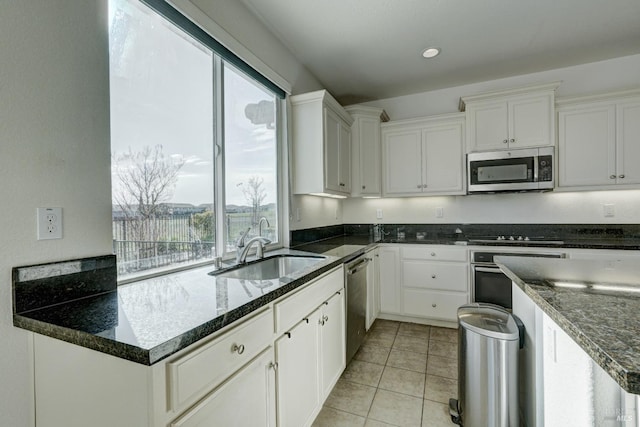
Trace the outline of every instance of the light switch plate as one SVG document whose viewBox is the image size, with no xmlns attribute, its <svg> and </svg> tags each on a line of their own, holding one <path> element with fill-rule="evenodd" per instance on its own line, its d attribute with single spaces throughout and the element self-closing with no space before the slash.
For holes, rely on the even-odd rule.
<svg viewBox="0 0 640 427">
<path fill-rule="evenodd" d="M 63 230 L 62 223 L 62 208 L 58 207 L 51 207 L 47 208 L 37 208 L 37 240 L 61 239 Z"/>
<path fill-rule="evenodd" d="M 436 218 L 443 218 L 444 214 L 443 212 L 443 208 L 441 207 L 436 207 L 435 211 L 436 213 Z"/>
<path fill-rule="evenodd" d="M 381 209 L 376 209 L 376 219 L 383 219 L 383 210 Z"/>
<path fill-rule="evenodd" d="M 604 217 L 614 217 L 615 215 L 615 205 L 613 204 L 603 204 L 603 213 Z"/>
</svg>

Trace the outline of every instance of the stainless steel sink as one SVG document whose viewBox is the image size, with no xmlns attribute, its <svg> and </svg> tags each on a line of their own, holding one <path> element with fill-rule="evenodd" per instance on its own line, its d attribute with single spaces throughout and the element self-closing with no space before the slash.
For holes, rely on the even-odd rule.
<svg viewBox="0 0 640 427">
<path fill-rule="evenodd" d="M 250 280 L 271 280 L 290 275 L 294 273 L 324 260 L 326 257 L 318 256 L 279 255 L 267 258 L 257 261 L 229 270 L 209 273 L 217 277 Z"/>
</svg>

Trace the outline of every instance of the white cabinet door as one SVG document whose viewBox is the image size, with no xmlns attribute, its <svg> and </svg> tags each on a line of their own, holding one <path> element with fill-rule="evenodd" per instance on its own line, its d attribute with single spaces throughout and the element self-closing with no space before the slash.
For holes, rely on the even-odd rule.
<svg viewBox="0 0 640 427">
<path fill-rule="evenodd" d="M 351 133 L 350 128 L 346 126 L 347 125 L 340 121 L 339 134 L 339 191 L 349 193 L 351 192 Z"/>
<path fill-rule="evenodd" d="M 381 160 L 380 119 L 361 118 L 359 121 L 359 180 L 360 189 L 353 188 L 353 192 L 365 196 L 381 196 Z"/>
<path fill-rule="evenodd" d="M 321 317 L 319 323 L 321 341 L 320 346 L 321 353 L 320 357 L 321 363 L 321 388 L 322 386 L 321 399 L 324 401 L 331 391 L 342 373 L 346 365 L 345 320 L 345 304 L 344 291 L 341 291 L 330 298 L 321 308 Z"/>
<path fill-rule="evenodd" d="M 175 421 L 171 423 L 171 427 L 200 427 L 217 425 L 222 426 L 241 426 L 276 427 L 275 376 L 273 366 L 273 349 L 270 348 L 240 370 L 226 382 L 194 407 Z"/>
<path fill-rule="evenodd" d="M 337 115 L 327 108 L 324 108 L 325 143 L 325 187 L 330 190 L 341 191 L 340 180 L 340 148 L 341 126 L 340 120 Z"/>
<path fill-rule="evenodd" d="M 377 317 L 380 311 L 379 282 L 379 257 L 378 248 L 366 252 L 366 256 L 372 260 L 367 266 L 366 275 L 367 273 L 367 299 L 366 322 L 365 326 L 368 331 L 369 329 Z"/>
<path fill-rule="evenodd" d="M 503 100 L 486 102 L 469 105 L 467 107 L 467 126 L 468 131 L 467 136 L 471 151 L 485 151 L 490 150 L 503 149 L 508 147 L 508 114 L 507 103 Z"/>
<path fill-rule="evenodd" d="M 400 271 L 400 247 L 393 247 L 381 246 L 379 250 L 380 304 L 380 313 L 401 314 L 401 294 Z"/>
<path fill-rule="evenodd" d="M 509 149 L 536 147 L 554 144 L 554 136 L 552 128 L 553 124 L 553 97 L 548 94 L 519 98 L 508 101 L 509 145 Z"/>
<path fill-rule="evenodd" d="M 616 130 L 617 150 L 616 154 L 617 160 L 617 184 L 640 184 L 640 101 L 636 101 L 620 104 L 616 108 L 616 119 L 617 123 Z"/>
<path fill-rule="evenodd" d="M 421 130 L 410 130 L 408 131 L 401 131 L 385 134 L 383 142 L 384 158 L 383 181 L 383 191 L 385 195 L 402 194 L 413 194 L 422 192 L 422 153 Z"/>
<path fill-rule="evenodd" d="M 558 164 L 559 187 L 572 187 L 606 185 L 616 184 L 615 157 L 615 107 L 611 104 L 561 110 L 558 114 L 559 125 Z"/>
<path fill-rule="evenodd" d="M 319 332 L 320 310 L 316 310 L 276 341 L 276 357 L 278 365 L 278 426 L 283 427 L 297 427 L 310 425 L 317 412 L 320 402 L 320 386 L 318 373 L 319 355 Z"/>
<path fill-rule="evenodd" d="M 423 175 L 423 193 L 439 193 L 444 192 L 448 194 L 459 192 L 463 192 L 463 173 L 464 155 L 462 123 L 424 129 L 422 133 Z"/>
</svg>

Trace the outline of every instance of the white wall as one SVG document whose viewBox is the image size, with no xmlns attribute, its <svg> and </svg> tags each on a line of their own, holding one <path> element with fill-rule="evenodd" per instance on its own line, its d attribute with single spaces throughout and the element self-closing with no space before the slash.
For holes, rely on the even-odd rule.
<svg viewBox="0 0 640 427">
<path fill-rule="evenodd" d="M 409 198 L 350 199 L 343 202 L 343 219 L 345 223 L 538 223 L 640 223 L 640 190 L 614 191 L 527 193 L 491 194 L 464 196 L 417 197 Z M 604 218 L 602 204 L 614 204 L 615 216 Z M 443 208 L 444 218 L 436 218 L 436 207 Z M 376 209 L 383 209 L 383 220 L 376 219 Z"/>
<path fill-rule="evenodd" d="M 178 9 L 182 10 L 211 34 L 218 40 L 267 76 L 274 72 L 290 85 L 292 94 L 303 93 L 323 89 L 322 85 L 291 53 L 247 8 L 242 1 L 234 0 L 170 0 Z"/>
<path fill-rule="evenodd" d="M 0 426 L 20 427 L 33 425 L 33 398 L 30 359 L 31 334 L 12 326 L 11 268 L 15 266 L 112 253 L 111 220 L 108 69 L 107 1 L 91 1 L 59 0 L 54 2 L 44 1 L 3 1 L 0 16 L 0 147 L 0 199 L 2 203 L 3 242 L 0 249 L 0 308 Z M 36 207 L 61 206 L 63 210 L 64 239 L 60 240 L 36 241 Z"/>
<path fill-rule="evenodd" d="M 384 108 L 392 120 L 420 117 L 445 113 L 457 112 L 460 97 L 539 83 L 562 82 L 556 93 L 558 97 L 563 97 L 619 90 L 634 87 L 640 87 L 640 54 L 608 60 L 541 72 L 478 83 L 432 91 L 374 101 L 362 104 Z"/>
</svg>

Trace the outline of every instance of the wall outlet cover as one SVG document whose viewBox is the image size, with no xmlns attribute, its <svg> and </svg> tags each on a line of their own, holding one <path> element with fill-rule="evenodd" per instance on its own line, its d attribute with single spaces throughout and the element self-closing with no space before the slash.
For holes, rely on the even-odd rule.
<svg viewBox="0 0 640 427">
<path fill-rule="evenodd" d="M 58 207 L 51 207 L 47 208 L 37 208 L 37 240 L 61 239 L 63 230 L 62 223 L 62 208 Z"/>
</svg>

